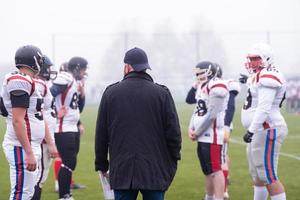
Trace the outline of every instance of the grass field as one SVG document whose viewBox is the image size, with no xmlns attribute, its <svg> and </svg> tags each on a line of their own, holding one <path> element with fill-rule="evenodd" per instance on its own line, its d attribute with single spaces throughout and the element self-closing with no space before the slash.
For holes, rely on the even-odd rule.
<svg viewBox="0 0 300 200">
<path fill-rule="evenodd" d="M 180 118 L 183 142 L 182 147 L 182 159 L 179 163 L 177 174 L 173 182 L 166 194 L 166 200 L 199 200 L 203 197 L 204 193 L 203 175 L 200 169 L 199 162 L 196 153 L 196 143 L 189 141 L 187 137 L 187 126 L 193 107 L 183 104 L 177 104 L 177 110 Z M 78 159 L 78 164 L 74 176 L 76 181 L 87 186 L 87 188 L 83 190 L 74 191 L 73 194 L 76 200 L 99 200 L 103 199 L 102 192 L 100 188 L 98 176 L 94 170 L 94 133 L 97 110 L 97 106 L 87 106 L 82 115 L 82 120 L 86 129 L 86 133 L 81 141 L 81 147 Z M 300 200 L 300 135 L 299 116 L 284 113 L 289 129 L 289 135 L 282 148 L 282 152 L 286 153 L 280 157 L 279 172 L 279 176 L 286 188 L 287 198 L 290 200 Z M 251 180 L 248 174 L 248 167 L 245 154 L 245 146 L 241 143 L 231 143 L 229 152 L 231 159 L 231 168 L 230 175 L 231 185 L 229 186 L 230 196 L 232 200 L 252 200 L 252 193 Z M 0 200 L 8 199 L 10 186 L 9 179 L 8 165 L 1 147 L 0 152 Z M 42 199 L 47 200 L 53 200 L 58 199 L 58 194 L 54 192 L 54 186 L 52 169 L 43 191 Z M 231 138 L 240 141 L 245 130 L 241 127 L 240 118 L 240 108 L 238 108 L 234 121 L 235 127 Z M 0 137 L 1 143 L 5 132 L 5 123 L 3 117 L 0 120 L 0 127 L 1 133 Z"/>
</svg>

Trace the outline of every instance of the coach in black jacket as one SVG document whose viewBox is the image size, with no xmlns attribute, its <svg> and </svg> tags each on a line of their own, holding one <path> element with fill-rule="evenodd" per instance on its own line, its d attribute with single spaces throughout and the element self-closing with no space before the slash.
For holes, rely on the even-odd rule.
<svg viewBox="0 0 300 200">
<path fill-rule="evenodd" d="M 164 199 L 164 192 L 167 190 L 173 179 L 177 168 L 177 161 L 180 160 L 181 136 L 179 121 L 173 99 L 167 87 L 160 85 L 154 83 L 150 75 L 146 74 L 146 69 L 150 69 L 146 53 L 142 49 L 134 48 L 125 53 L 124 80 L 107 87 L 102 97 L 98 113 L 96 128 L 95 147 L 95 169 L 105 174 L 109 168 L 109 172 L 111 186 L 115 193 L 115 199 L 135 199 L 140 190 L 143 195 L 144 199 Z M 107 159 L 109 150 L 109 161 Z"/>
</svg>

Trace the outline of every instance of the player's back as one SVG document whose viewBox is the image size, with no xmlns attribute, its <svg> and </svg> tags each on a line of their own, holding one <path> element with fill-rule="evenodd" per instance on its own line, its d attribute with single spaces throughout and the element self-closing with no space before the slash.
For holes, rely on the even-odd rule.
<svg viewBox="0 0 300 200">
<path fill-rule="evenodd" d="M 23 93 L 27 93 L 29 96 L 29 107 L 26 109 L 25 122 L 28 138 L 31 143 L 40 144 L 44 137 L 45 124 L 44 123 L 42 114 L 43 100 L 38 90 L 35 86 L 34 80 L 30 77 L 28 75 L 22 74 L 18 72 L 13 72 L 6 75 L 3 82 L 3 86 L 1 96 L 2 96 L 4 105 L 9 115 L 6 117 L 7 127 L 6 133 L 5 135 L 4 142 L 12 145 L 21 146 L 18 140 L 13 126 L 12 119 L 12 113 L 11 92 L 15 91 Z"/>
<path fill-rule="evenodd" d="M 61 93 L 55 97 L 55 106 L 57 113 L 61 110 L 64 105 L 66 109 L 66 111 L 65 115 L 57 120 L 58 121 L 56 129 L 56 132 L 75 132 L 78 130 L 77 126 L 77 122 L 78 122 L 80 117 L 78 105 L 79 95 L 78 88 L 78 84 L 77 82 L 70 73 L 66 72 L 61 72 L 54 81 L 53 84 L 64 85 L 66 85 L 66 89 Z"/>
</svg>

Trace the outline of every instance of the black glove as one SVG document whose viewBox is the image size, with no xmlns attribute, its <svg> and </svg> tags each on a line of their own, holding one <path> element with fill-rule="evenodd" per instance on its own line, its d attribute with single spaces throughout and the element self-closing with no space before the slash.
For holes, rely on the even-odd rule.
<svg viewBox="0 0 300 200">
<path fill-rule="evenodd" d="M 244 142 L 249 143 L 252 141 L 253 133 L 247 130 L 247 131 L 243 137 Z"/>
<path fill-rule="evenodd" d="M 247 82 L 248 76 L 243 74 L 240 74 L 239 81 L 240 83 L 245 84 Z"/>
</svg>

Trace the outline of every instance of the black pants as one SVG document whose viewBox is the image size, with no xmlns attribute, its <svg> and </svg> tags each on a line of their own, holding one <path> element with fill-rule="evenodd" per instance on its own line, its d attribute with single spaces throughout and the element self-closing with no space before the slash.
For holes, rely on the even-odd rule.
<svg viewBox="0 0 300 200">
<path fill-rule="evenodd" d="M 78 135 L 80 135 L 76 132 L 62 132 L 60 133 L 55 133 L 55 142 L 62 161 L 62 165 L 59 172 L 58 176 L 59 190 L 59 198 L 63 198 L 65 194 L 70 194 L 70 188 L 72 173 L 74 170 L 76 166 L 77 160 L 77 156 L 79 149 L 79 142 Z"/>
</svg>

